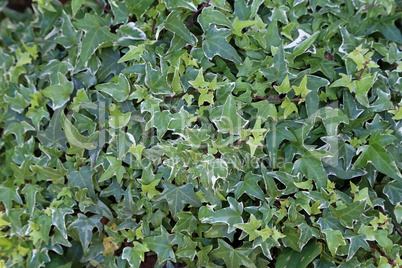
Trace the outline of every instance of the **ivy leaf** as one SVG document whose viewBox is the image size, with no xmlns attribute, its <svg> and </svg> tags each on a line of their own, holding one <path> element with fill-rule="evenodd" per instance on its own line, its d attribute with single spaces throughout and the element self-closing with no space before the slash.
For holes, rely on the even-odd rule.
<svg viewBox="0 0 402 268">
<path fill-rule="evenodd" d="M 226 37 L 231 34 L 231 30 L 227 29 L 218 29 L 215 25 L 211 25 L 206 32 L 204 41 L 202 43 L 202 47 L 206 57 L 211 60 L 215 56 L 217 55 L 223 58 L 234 62 L 237 64 L 241 64 L 242 61 L 236 50 L 227 42 Z"/>
<path fill-rule="evenodd" d="M 284 101 L 282 103 L 280 107 L 283 108 L 284 108 L 284 117 L 285 119 L 294 112 L 297 113 L 298 111 L 298 109 L 296 105 L 287 97 L 286 97 Z"/>
<path fill-rule="evenodd" d="M 293 168 L 293 172 L 298 173 L 296 172 L 301 172 L 306 178 L 314 180 L 316 184 L 318 189 L 324 188 L 326 187 L 327 179 L 327 175 L 320 160 L 314 157 L 310 156 L 304 156 L 296 161 L 294 164 Z"/>
<path fill-rule="evenodd" d="M 178 219 L 179 219 L 172 230 L 172 232 L 187 232 L 190 236 L 197 228 L 197 224 L 198 222 L 191 212 L 188 212 L 182 211 L 177 214 Z"/>
<path fill-rule="evenodd" d="M 401 44 L 402 42 L 402 35 L 399 29 L 395 26 L 394 22 L 398 17 L 397 13 L 393 16 L 384 16 L 380 19 L 376 20 L 374 20 L 366 30 L 366 34 L 370 34 L 373 32 L 378 31 L 383 35 L 389 40 L 397 42 Z"/>
<path fill-rule="evenodd" d="M 110 117 L 109 122 L 110 127 L 115 128 L 121 128 L 127 125 L 130 120 L 131 114 L 130 112 L 123 114 L 118 108 L 115 104 L 111 104 L 110 108 L 109 109 L 110 113 Z"/>
<path fill-rule="evenodd" d="M 303 98 L 306 97 L 309 92 L 311 92 L 311 90 L 308 90 L 307 87 L 307 76 L 304 76 L 299 86 L 298 87 L 294 86 L 292 86 L 293 90 L 294 90 L 296 95 L 301 95 Z"/>
<path fill-rule="evenodd" d="M 169 236 L 165 229 L 166 228 L 161 227 L 161 234 L 158 236 L 154 236 L 146 237 L 144 240 L 144 244 L 151 250 L 157 253 L 158 257 L 158 262 L 161 263 L 168 260 L 171 261 L 176 262 L 175 255 L 170 241 Z"/>
<path fill-rule="evenodd" d="M 127 260 L 131 267 L 139 268 L 141 263 L 145 260 L 145 253 L 149 251 L 149 249 L 144 245 L 140 243 L 135 241 L 133 244 L 133 247 L 126 247 L 123 249 L 122 258 Z"/>
<path fill-rule="evenodd" d="M 255 231 L 261 226 L 261 221 L 256 219 L 256 218 L 252 213 L 250 216 L 250 219 L 248 223 L 236 224 L 234 224 L 234 227 L 241 229 L 249 235 L 249 241 L 251 241 L 255 239 L 255 238 L 259 236 Z"/>
<path fill-rule="evenodd" d="M 74 125 L 65 117 L 64 113 L 61 113 L 61 120 L 65 135 L 70 145 L 90 150 L 97 148 L 95 144 L 97 140 L 99 132 L 92 133 L 90 136 L 86 137 L 80 134 L 80 133 Z"/>
<path fill-rule="evenodd" d="M 266 104 L 268 103 L 265 101 L 261 101 L 257 102 L 251 103 L 252 106 L 258 109 L 257 115 L 257 118 L 261 118 L 261 120 L 265 121 L 270 117 L 274 120 L 276 121 L 278 119 L 277 112 L 278 114 L 277 109 L 275 105 L 271 103 Z"/>
<path fill-rule="evenodd" d="M 243 223 L 243 220 L 241 216 L 243 211 L 243 203 L 239 202 L 237 202 L 234 198 L 230 197 L 229 196 L 227 200 L 229 203 L 229 207 L 225 208 L 215 211 L 207 218 L 202 220 L 202 222 L 207 223 L 223 223 L 227 225 L 228 225 L 228 232 L 230 233 L 234 231 L 235 229 L 235 224 Z"/>
<path fill-rule="evenodd" d="M 88 189 L 88 192 L 90 197 L 94 197 L 95 195 L 94 187 L 93 183 L 92 178 L 95 172 L 89 169 L 91 168 L 88 167 L 83 167 L 78 170 L 70 170 L 67 176 L 70 187 L 76 187 L 80 189 Z"/>
<path fill-rule="evenodd" d="M 197 196 L 194 192 L 192 184 L 186 184 L 179 187 L 176 186 L 167 181 L 163 181 L 162 183 L 164 187 L 164 191 L 157 197 L 160 199 L 164 199 L 168 202 L 169 208 L 173 215 L 176 216 L 178 212 L 183 209 L 184 204 L 188 204 L 196 207 L 200 207 L 201 203 Z"/>
<path fill-rule="evenodd" d="M 330 107 L 323 107 L 318 111 L 317 116 L 321 118 L 324 125 L 329 136 L 336 136 L 338 131 L 338 128 L 339 124 L 343 122 L 343 123 L 348 124 L 349 120 L 347 116 L 339 109 L 334 109 Z"/>
<path fill-rule="evenodd" d="M 331 205 L 329 208 L 333 216 L 334 216 L 339 219 L 342 224 L 346 227 L 351 228 L 353 228 L 353 222 L 357 220 L 355 215 L 361 215 L 364 211 L 365 206 L 366 202 L 364 201 L 355 202 L 350 205 L 345 208 L 338 210 L 334 208 Z"/>
<path fill-rule="evenodd" d="M 402 202 L 402 198 L 400 194 L 400 192 L 402 189 L 402 182 L 400 181 L 395 181 L 390 183 L 389 183 L 384 187 L 383 192 L 389 199 L 391 203 L 395 205 L 400 202 Z"/>
<path fill-rule="evenodd" d="M 248 256 L 250 255 L 251 249 L 243 248 L 235 249 L 227 243 L 220 239 L 218 241 L 218 248 L 214 249 L 211 253 L 215 258 L 219 258 L 224 259 L 225 263 L 228 267 L 238 268 L 242 265 L 249 267 L 256 267 Z"/>
<path fill-rule="evenodd" d="M 370 247 L 366 240 L 366 236 L 363 234 L 359 235 L 354 235 L 350 237 L 345 237 L 350 240 L 350 244 L 348 253 L 348 257 L 347 260 L 350 260 L 356 253 L 359 249 L 360 248 L 362 248 L 366 250 L 370 250 Z"/>
<path fill-rule="evenodd" d="M 165 28 L 170 31 L 178 35 L 182 38 L 188 43 L 190 44 L 194 44 L 197 42 L 197 38 L 188 30 L 180 19 L 180 13 L 178 12 L 172 11 L 166 19 L 165 24 Z"/>
<path fill-rule="evenodd" d="M 9 213 L 12 208 L 12 201 L 14 201 L 21 205 L 22 205 L 22 200 L 20 196 L 18 194 L 18 188 L 16 187 L 7 187 L 1 186 L 0 189 L 0 199 L 4 205 L 5 208 L 7 213 Z"/>
<path fill-rule="evenodd" d="M 322 249 L 322 245 L 314 240 L 312 240 L 303 248 L 301 252 L 294 251 L 290 248 L 285 248 L 278 257 L 278 260 L 275 265 L 276 268 L 297 268 L 301 267 L 305 268 L 321 253 Z"/>
<path fill-rule="evenodd" d="M 289 92 L 292 88 L 290 85 L 289 79 L 289 75 L 286 75 L 285 79 L 283 80 L 281 85 L 279 86 L 274 86 L 275 90 L 280 94 L 285 94 Z M 297 95 L 299 94 L 295 91 Z"/>
<path fill-rule="evenodd" d="M 118 160 L 114 157 L 110 156 L 106 156 L 107 159 L 110 164 L 106 171 L 105 171 L 99 179 L 99 182 L 102 182 L 109 179 L 114 176 L 116 176 L 118 183 L 121 183 L 123 175 L 126 171 L 124 167 L 122 165 L 121 161 Z"/>
<path fill-rule="evenodd" d="M 204 31 L 206 31 L 211 24 L 215 24 L 219 25 L 226 26 L 229 28 L 233 28 L 232 22 L 221 12 L 218 10 L 214 10 L 214 8 L 212 7 L 207 7 L 202 10 L 202 11 L 200 15 L 198 16 L 197 20 L 201 26 Z"/>
<path fill-rule="evenodd" d="M 240 196 L 245 193 L 250 196 L 255 197 L 259 199 L 264 200 L 264 194 L 260 187 L 259 188 L 258 182 L 263 178 L 259 175 L 256 175 L 250 172 L 248 172 L 244 177 L 243 181 L 241 181 L 235 185 L 235 196 L 237 200 Z"/>
<path fill-rule="evenodd" d="M 67 150 L 67 145 L 66 147 L 67 140 L 66 136 L 62 129 L 62 126 L 61 119 L 63 108 L 58 108 L 60 109 L 55 110 L 48 126 L 45 130 L 46 131 L 38 133 L 38 138 L 42 144 L 48 147 L 55 145 L 59 148 L 65 151 Z"/>
<path fill-rule="evenodd" d="M 235 135 L 239 134 L 239 133 L 242 128 L 247 122 L 247 121 L 240 116 L 237 112 L 237 107 L 236 102 L 233 96 L 229 95 L 226 100 L 222 108 L 222 112 L 219 118 L 217 119 L 215 118 L 211 120 L 215 123 L 215 124 L 220 132 L 225 133 L 231 133 Z"/>
<path fill-rule="evenodd" d="M 145 127 L 145 130 L 147 130 L 151 128 L 151 127 L 155 127 L 157 130 L 157 135 L 160 140 L 166 132 L 168 128 L 169 124 L 173 117 L 172 115 L 169 111 L 165 110 L 161 112 L 159 111 L 158 111 L 154 113 L 151 119 L 150 119 Z"/>
<path fill-rule="evenodd" d="M 277 157 L 278 149 L 281 143 L 285 140 L 294 141 L 295 143 L 296 139 L 293 133 L 288 129 L 287 125 L 282 123 L 276 124 L 275 122 L 269 121 L 268 122 L 268 126 L 269 130 L 266 136 L 267 147 L 272 167 L 275 168 L 277 164 Z"/>
<path fill-rule="evenodd" d="M 296 57 L 303 54 L 309 47 L 313 45 L 313 44 L 317 38 L 320 32 L 318 31 L 311 35 L 296 46 L 289 57 L 289 61 L 292 62 L 293 62 Z"/>
<path fill-rule="evenodd" d="M 149 63 L 146 64 L 145 73 L 146 73 L 145 80 L 146 85 L 150 88 L 153 93 L 158 94 L 169 95 L 173 95 L 174 93 L 170 86 L 167 84 L 166 75 L 166 71 L 168 70 L 160 69 L 162 70 L 153 69 Z"/>
<path fill-rule="evenodd" d="M 284 79 L 288 74 L 287 64 L 285 60 L 284 51 L 282 46 L 280 46 L 277 51 L 274 58 L 272 66 L 268 68 L 264 68 L 259 71 L 268 79 L 266 80 L 271 83 L 277 81 L 278 85 L 280 83 L 282 84 Z"/>
<path fill-rule="evenodd" d="M 19 145 L 23 145 L 23 136 L 26 132 L 36 130 L 31 125 L 24 121 L 23 121 L 19 123 L 17 122 L 13 122 L 9 124 L 6 128 L 4 132 L 4 136 L 5 136 L 12 133 L 16 138 L 16 140 Z"/>
<path fill-rule="evenodd" d="M 321 231 L 326 235 L 326 237 L 328 246 L 330 251 L 333 256 L 335 256 L 338 248 L 342 245 L 346 245 L 346 243 L 343 237 L 341 232 L 338 230 L 325 229 Z"/>
<path fill-rule="evenodd" d="M 66 239 L 68 238 L 67 233 L 67 231 L 65 221 L 65 216 L 74 213 L 74 211 L 72 208 L 65 206 L 61 206 L 56 209 L 53 209 L 52 212 L 52 223 L 60 232 L 62 236 Z"/>
<path fill-rule="evenodd" d="M 76 22 L 75 25 L 77 28 L 81 29 L 86 33 L 82 40 L 82 45 L 80 53 L 76 66 L 80 68 L 86 67 L 91 56 L 100 46 L 107 42 L 112 42 L 117 40 L 117 36 L 111 33 L 109 27 L 107 27 L 104 21 L 98 16 L 88 13 L 86 13 L 84 18 Z"/>
<path fill-rule="evenodd" d="M 130 86 L 129 82 L 125 76 L 126 75 L 120 74 L 118 79 L 118 83 L 117 84 L 111 83 L 101 84 L 96 86 L 96 89 L 109 95 L 115 99 L 116 101 L 121 102 L 125 101 L 129 96 L 130 94 Z"/>
<path fill-rule="evenodd" d="M 84 252 L 87 252 L 90 242 L 91 244 L 92 238 L 92 233 L 94 228 L 96 227 L 99 231 L 99 232 L 103 230 L 103 227 L 101 222 L 100 221 L 102 217 L 98 215 L 95 215 L 91 217 L 88 217 L 83 214 L 79 213 L 78 215 L 78 219 L 77 219 L 68 227 L 71 228 L 75 228 L 77 229 Z"/>
<path fill-rule="evenodd" d="M 127 8 L 129 12 L 134 14 L 136 15 L 138 19 L 149 9 L 153 2 L 153 0 L 128 0 L 126 3 Z"/>
<path fill-rule="evenodd" d="M 257 22 L 248 20 L 244 21 L 239 21 L 239 19 L 240 18 L 236 17 L 233 22 L 233 26 L 234 28 L 233 33 L 238 36 L 241 36 L 242 34 L 242 30 L 247 27 L 249 27 L 255 24 Z"/>
<path fill-rule="evenodd" d="M 393 137 L 389 135 L 381 135 L 379 131 L 375 131 L 371 136 L 369 141 L 369 145 L 362 146 L 357 150 L 357 154 L 361 153 L 359 157 L 355 162 L 353 166 L 354 169 L 362 168 L 366 166 L 367 162 L 371 162 L 377 170 L 393 178 L 398 180 L 402 180 L 402 176 L 399 170 L 391 156 L 384 146 L 393 141 Z"/>
</svg>

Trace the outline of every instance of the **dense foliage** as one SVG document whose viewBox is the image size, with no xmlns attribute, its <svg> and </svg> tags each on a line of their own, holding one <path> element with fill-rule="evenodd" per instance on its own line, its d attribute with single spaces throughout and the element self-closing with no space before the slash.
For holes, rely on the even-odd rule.
<svg viewBox="0 0 402 268">
<path fill-rule="evenodd" d="M 142 261 L 157 255 L 157 267 L 174 267 L 175 263 L 192 267 L 341 267 L 389 267 L 401 265 L 402 177 L 402 111 L 401 107 L 402 37 L 398 27 L 401 7 L 392 0 L 270 0 L 264 1 L 188 0 L 73 0 L 64 4 L 50 0 L 36 0 L 31 11 L 19 14 L 0 3 L 0 267 L 139 267 Z"/>
</svg>

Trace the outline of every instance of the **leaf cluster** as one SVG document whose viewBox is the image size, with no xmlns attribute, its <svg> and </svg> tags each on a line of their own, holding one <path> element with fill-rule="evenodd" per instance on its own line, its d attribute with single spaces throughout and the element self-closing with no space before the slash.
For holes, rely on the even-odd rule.
<svg viewBox="0 0 402 268">
<path fill-rule="evenodd" d="M 392 0 L 377 1 L 355 0 L 235 0 L 125 0 L 73 0 L 64 4 L 55 0 L 38 0 L 23 14 L 17 14 L 7 7 L 7 2 L 0 2 L 0 267 L 140 267 L 141 262 L 157 257 L 156 267 L 273 267 L 401 267 L 402 177 L 402 107 L 402 46 L 400 2 Z"/>
</svg>

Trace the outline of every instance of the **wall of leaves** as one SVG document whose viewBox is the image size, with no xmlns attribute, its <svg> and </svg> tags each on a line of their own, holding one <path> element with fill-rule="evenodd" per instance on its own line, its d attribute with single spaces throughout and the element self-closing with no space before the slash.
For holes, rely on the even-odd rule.
<svg viewBox="0 0 402 268">
<path fill-rule="evenodd" d="M 401 266 L 402 168 L 402 101 L 401 4 L 392 0 L 375 1 L 361 0 L 191 0 L 74 0 L 63 3 L 53 0 L 36 0 L 31 9 L 20 14 L 8 8 L 5 1 L 0 6 L 0 267 L 139 267 L 156 258 L 155 267 L 345 267 L 397 267 Z"/>
</svg>

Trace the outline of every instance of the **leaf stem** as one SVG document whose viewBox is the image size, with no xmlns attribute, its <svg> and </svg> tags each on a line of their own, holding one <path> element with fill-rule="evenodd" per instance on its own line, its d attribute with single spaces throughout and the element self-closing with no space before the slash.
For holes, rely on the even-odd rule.
<svg viewBox="0 0 402 268">
<path fill-rule="evenodd" d="M 367 66 L 368 62 L 369 63 L 367 60 L 366 62 L 363 69 L 361 71 L 358 78 L 358 82 L 360 80 L 362 76 L 364 71 L 366 70 Z"/>
<path fill-rule="evenodd" d="M 240 140 L 234 143 L 233 145 L 238 145 L 244 142 L 246 142 L 250 139 L 247 138 L 243 140 Z"/>
<path fill-rule="evenodd" d="M 193 19 L 195 16 L 197 14 L 203 10 L 204 8 L 208 6 L 211 1 L 212 0 L 208 0 L 203 6 L 193 13 L 189 20 L 188 21 L 186 27 L 189 27 L 192 23 L 193 25 Z"/>
<path fill-rule="evenodd" d="M 109 8 L 108 10 L 105 6 L 104 6 L 97 0 L 94 1 L 97 3 L 101 8 L 102 6 L 102 9 L 106 12 L 110 14 Z"/>
<path fill-rule="evenodd" d="M 256 96 L 254 97 L 257 99 L 269 101 L 281 101 L 281 102 L 285 101 L 285 99 L 277 98 L 278 97 L 272 98 L 268 98 Z M 304 98 L 301 98 L 297 97 L 299 98 L 290 99 L 290 101 L 299 101 L 303 99 Z"/>
<path fill-rule="evenodd" d="M 368 243 L 372 249 L 373 249 L 379 252 L 381 256 L 385 257 L 388 261 L 389 264 L 395 266 L 396 266 L 396 263 L 390 258 L 392 257 L 390 257 L 384 253 L 385 252 L 381 250 L 378 246 L 374 244 Z"/>
</svg>

